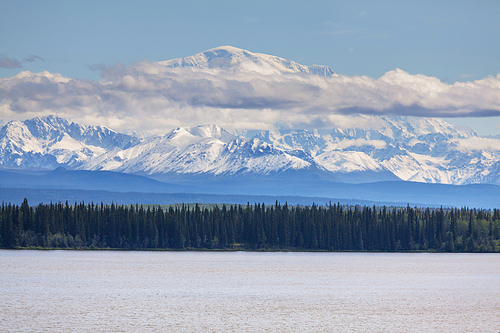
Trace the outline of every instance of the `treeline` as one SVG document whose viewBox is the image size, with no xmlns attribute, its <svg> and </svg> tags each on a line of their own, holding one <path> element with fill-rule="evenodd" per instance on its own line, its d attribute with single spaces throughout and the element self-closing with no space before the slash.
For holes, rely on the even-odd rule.
<svg viewBox="0 0 500 333">
<path fill-rule="evenodd" d="M 163 209 L 157 206 L 86 204 L 51 203 L 30 207 L 26 198 L 21 206 L 2 203 L 0 215 L 0 248 L 80 248 L 145 249 L 238 249 L 360 251 L 407 251 L 500 252 L 500 210 L 452 209 L 365 207 L 347 207 L 337 204 L 326 206 L 290 206 L 286 204 L 222 205 L 202 208 L 198 205 L 180 205 Z"/>
</svg>

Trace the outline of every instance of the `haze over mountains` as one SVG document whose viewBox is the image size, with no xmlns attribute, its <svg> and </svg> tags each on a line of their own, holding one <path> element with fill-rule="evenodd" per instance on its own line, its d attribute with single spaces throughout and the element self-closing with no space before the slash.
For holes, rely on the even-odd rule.
<svg viewBox="0 0 500 333">
<path fill-rule="evenodd" d="M 149 186 L 156 191 L 183 191 L 230 194 L 332 196 L 331 184 L 359 184 L 401 181 L 458 185 L 477 184 L 500 185 L 500 139 L 480 136 L 470 128 L 458 129 L 438 118 L 394 117 L 367 115 L 339 116 L 344 126 L 314 129 L 297 129 L 278 124 L 271 130 L 227 130 L 215 124 L 202 125 L 194 127 L 179 127 L 162 135 L 140 139 L 131 135 L 119 133 L 104 126 L 82 125 L 51 115 L 26 120 L 9 122 L 0 129 L 0 165 L 3 169 L 28 170 L 53 170 L 61 167 L 76 171 L 110 171 L 155 179 L 159 184 L 145 183 L 144 189 L 134 180 L 135 188 L 145 192 Z M 209 50 L 194 56 L 160 62 L 166 68 L 190 68 L 195 71 L 231 74 L 297 76 L 325 78 L 337 76 L 332 70 L 325 66 L 304 66 L 282 58 L 254 53 L 230 47 L 224 47 Z M 363 197 L 364 200 L 387 200 L 379 194 L 376 198 Z M 163 188 L 164 182 L 171 183 L 170 189 Z M 126 187 L 117 186 L 118 191 L 127 191 Z M 15 188 L 16 182 L 3 182 Z M 354 189 L 350 195 L 356 196 Z"/>
</svg>

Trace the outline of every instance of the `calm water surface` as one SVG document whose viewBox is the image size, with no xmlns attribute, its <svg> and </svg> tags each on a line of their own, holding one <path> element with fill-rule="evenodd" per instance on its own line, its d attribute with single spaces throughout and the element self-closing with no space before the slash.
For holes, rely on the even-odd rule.
<svg viewBox="0 0 500 333">
<path fill-rule="evenodd" d="M 496 332 L 500 332 L 500 254 L 397 254 L 375 253 L 280 253 L 214 252 L 12 251 L 0 250 L 0 332 Z"/>
</svg>

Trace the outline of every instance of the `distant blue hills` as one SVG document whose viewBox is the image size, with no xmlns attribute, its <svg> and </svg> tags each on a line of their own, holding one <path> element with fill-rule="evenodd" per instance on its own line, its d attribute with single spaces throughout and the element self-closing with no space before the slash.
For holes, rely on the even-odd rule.
<svg viewBox="0 0 500 333">
<path fill-rule="evenodd" d="M 164 174 L 161 181 L 138 175 L 107 171 L 87 171 L 59 168 L 51 171 L 31 170 L 0 170 L 0 201 L 20 204 L 25 196 L 33 206 L 41 202 L 78 202 L 82 201 L 100 203 L 145 204 L 204 203 L 235 203 L 242 204 L 260 202 L 273 203 L 277 200 L 282 203 L 297 204 L 326 204 L 339 202 L 343 204 L 412 206 L 497 208 L 500 201 L 500 186 L 485 184 L 461 185 L 452 185 L 397 181 L 386 181 L 370 183 L 354 184 L 336 182 L 319 177 L 305 177 L 299 172 L 286 175 L 256 176 L 221 176 Z"/>
</svg>

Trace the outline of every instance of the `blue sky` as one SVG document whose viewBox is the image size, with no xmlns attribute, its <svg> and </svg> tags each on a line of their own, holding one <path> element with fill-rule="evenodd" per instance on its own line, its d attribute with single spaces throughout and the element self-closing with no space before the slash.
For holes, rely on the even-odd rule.
<svg viewBox="0 0 500 333">
<path fill-rule="evenodd" d="M 365 75 L 377 79 L 387 72 L 399 68 L 412 75 L 423 74 L 449 84 L 477 80 L 500 73 L 500 1 L 257 1 L 19 1 L 1 0 L 0 5 L 0 77 L 11 77 L 24 70 L 39 72 L 45 70 L 71 78 L 100 80 L 100 71 L 91 69 L 104 65 L 111 66 L 117 63 L 130 64 L 144 60 L 159 61 L 192 55 L 217 46 L 230 45 L 256 52 L 279 56 L 306 65 L 318 64 L 330 66 L 336 73 L 347 75 Z M 467 124 L 483 134 L 500 134 L 498 117 L 486 118 L 448 118 L 444 120 L 457 124 Z"/>
</svg>

